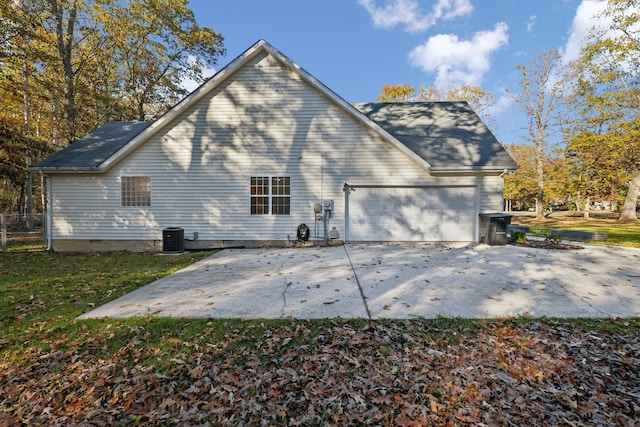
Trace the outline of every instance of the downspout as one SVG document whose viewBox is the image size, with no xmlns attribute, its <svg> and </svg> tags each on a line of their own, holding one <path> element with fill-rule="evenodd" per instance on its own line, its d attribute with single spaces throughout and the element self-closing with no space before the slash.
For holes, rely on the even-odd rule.
<svg viewBox="0 0 640 427">
<path fill-rule="evenodd" d="M 343 191 L 345 194 L 345 205 L 344 210 L 345 208 L 344 231 L 344 242 L 347 243 L 349 239 L 350 230 L 349 229 L 349 196 L 352 191 L 355 191 L 355 188 L 351 187 L 345 182 L 343 187 Z"/>
<path fill-rule="evenodd" d="M 42 176 L 43 176 L 45 181 L 45 185 L 46 199 L 44 208 L 46 221 L 45 222 L 46 250 L 51 252 L 52 246 L 52 212 L 51 208 L 52 204 L 51 193 L 51 181 L 49 176 L 41 172 Z"/>
</svg>

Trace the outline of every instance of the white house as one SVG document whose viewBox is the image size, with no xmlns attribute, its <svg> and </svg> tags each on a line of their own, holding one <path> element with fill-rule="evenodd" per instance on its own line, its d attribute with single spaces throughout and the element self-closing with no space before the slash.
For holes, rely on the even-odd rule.
<svg viewBox="0 0 640 427">
<path fill-rule="evenodd" d="M 283 244 L 295 239 L 299 224 L 307 224 L 311 231 L 311 239 L 323 242 L 358 241 L 479 241 L 479 214 L 502 211 L 502 175 L 518 166 L 466 102 L 350 104 L 265 41 L 260 40 L 155 122 L 115 122 L 104 126 L 35 166 L 47 179 L 47 227 L 50 247 L 55 251 L 162 250 L 164 232 L 175 226 L 183 229 L 185 249 Z"/>
</svg>

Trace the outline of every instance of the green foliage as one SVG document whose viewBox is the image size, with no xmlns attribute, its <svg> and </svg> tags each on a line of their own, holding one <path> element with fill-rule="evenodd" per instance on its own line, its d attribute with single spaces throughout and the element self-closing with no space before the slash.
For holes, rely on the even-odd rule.
<svg viewBox="0 0 640 427">
<path fill-rule="evenodd" d="M 537 175 L 537 165 L 536 160 L 538 155 L 534 146 L 527 144 L 510 144 L 505 147 L 520 168 L 505 175 L 504 180 L 504 198 L 511 201 L 514 208 L 518 210 L 523 210 L 530 206 L 535 206 L 538 188 Z M 543 172 L 545 179 L 544 204 L 546 206 L 557 202 L 562 203 L 568 199 L 570 195 L 567 190 L 568 171 L 567 158 L 555 155 L 544 155 L 542 160 Z"/>
<path fill-rule="evenodd" d="M 77 0 L 41 1 L 0 1 L 0 30 L 3 48 L 0 54 L 0 100 L 3 107 L 2 116 L 8 120 L 20 120 L 24 125 L 18 128 L 34 153 L 41 151 L 31 136 L 36 135 L 47 143 L 50 152 L 57 150 L 105 123 L 116 120 L 150 119 L 163 113 L 186 94 L 182 84 L 185 79 L 203 81 L 206 67 L 215 65 L 219 56 L 224 54 L 223 37 L 211 27 L 199 27 L 187 1 L 137 0 L 126 2 L 103 0 L 92 2 Z M 4 168 L 0 184 L 0 194 L 10 194 L 9 199 L 19 199 L 20 193 L 13 185 L 15 167 Z M 16 146 L 3 145 L 7 151 L 16 152 Z M 1 154 L 3 165 L 8 162 L 6 154 Z"/>
<path fill-rule="evenodd" d="M 24 136 L 22 123 L 17 120 L 12 120 L 0 114 L 0 212 L 4 213 L 12 207 L 19 205 L 17 195 L 25 185 L 27 174 L 27 155 L 33 163 L 52 153 L 51 149 L 45 141 L 40 138 Z"/>
<path fill-rule="evenodd" d="M 431 86 L 427 88 L 421 87 L 417 90 L 412 86 L 407 83 L 400 85 L 384 84 L 382 90 L 381 94 L 377 97 L 376 102 L 427 102 L 450 101 L 467 101 L 472 108 L 483 120 L 490 121 L 489 111 L 494 99 L 493 94 L 484 90 L 480 87 L 469 85 L 465 85 L 447 90 L 442 90 Z"/>
<path fill-rule="evenodd" d="M 148 116 L 161 114 L 178 101 L 185 93 L 181 86 L 182 80 L 189 79 L 202 82 L 204 66 L 215 66 L 217 58 L 225 52 L 222 46 L 223 37 L 211 27 L 199 27 L 193 13 L 187 6 L 187 0 L 176 1 L 168 3 L 161 0 L 134 0 L 125 5 L 114 2 L 104 2 L 95 9 L 95 18 L 102 26 L 107 49 L 111 55 L 111 60 L 118 66 L 113 70 L 122 91 L 123 101 L 136 113 L 139 120 L 146 120 Z"/>
<path fill-rule="evenodd" d="M 526 232 L 522 230 L 512 230 L 511 229 L 510 234 L 511 241 L 517 243 L 521 243 L 526 242 Z"/>
<path fill-rule="evenodd" d="M 640 17 L 637 0 L 613 0 L 608 2 L 602 18 L 610 23 L 607 27 L 593 30 L 576 64 L 577 82 L 571 101 L 577 107 L 579 116 L 568 130 L 567 140 L 569 153 L 572 159 L 573 184 L 582 194 L 595 198 L 616 198 L 620 190 L 640 169 L 640 86 L 636 83 L 640 75 Z M 635 206 L 638 195 L 637 184 L 627 195 L 625 210 L 635 218 Z"/>
</svg>

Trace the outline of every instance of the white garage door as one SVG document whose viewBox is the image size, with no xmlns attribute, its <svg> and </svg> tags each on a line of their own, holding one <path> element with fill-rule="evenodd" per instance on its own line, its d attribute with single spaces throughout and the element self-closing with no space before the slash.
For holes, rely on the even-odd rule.
<svg viewBox="0 0 640 427">
<path fill-rule="evenodd" d="M 357 187 L 348 194 L 348 241 L 476 241 L 475 227 L 477 215 L 475 187 L 384 187 L 370 188 Z"/>
</svg>

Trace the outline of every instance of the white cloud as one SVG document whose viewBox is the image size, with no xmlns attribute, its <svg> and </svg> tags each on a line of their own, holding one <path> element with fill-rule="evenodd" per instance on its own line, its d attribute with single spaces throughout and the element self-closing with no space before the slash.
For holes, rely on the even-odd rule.
<svg viewBox="0 0 640 427">
<path fill-rule="evenodd" d="M 191 78 L 186 78 L 181 81 L 181 86 L 189 92 L 192 92 L 199 87 L 203 83 L 200 83 Z M 209 78 L 214 75 L 218 71 L 214 68 L 205 66 L 202 69 L 202 73 L 204 80 Z M 191 57 L 189 59 L 190 62 L 195 61 L 195 58 Z"/>
<path fill-rule="evenodd" d="M 607 0 L 584 0 L 577 8 L 575 17 L 574 17 L 567 42 L 562 50 L 563 54 L 563 60 L 567 62 L 578 58 L 580 51 L 584 44 L 586 37 L 593 28 L 603 24 L 597 20 L 596 16 L 606 8 Z"/>
<path fill-rule="evenodd" d="M 489 114 L 493 117 L 505 116 L 514 111 L 514 106 L 515 102 L 512 95 L 503 90 L 497 97 L 497 99 L 489 109 Z"/>
<path fill-rule="evenodd" d="M 506 23 L 498 23 L 492 31 L 477 32 L 471 40 L 460 40 L 456 34 L 439 34 L 430 38 L 423 44 L 413 49 L 409 55 L 411 63 L 426 72 L 436 73 L 435 86 L 440 87 L 453 87 L 467 84 L 480 85 L 483 77 L 491 68 L 491 54 L 502 47 L 508 44 L 508 27 Z"/>
<path fill-rule="evenodd" d="M 530 16 L 527 22 L 526 29 L 527 27 L 527 32 L 531 32 L 533 29 L 536 23 L 537 17 L 536 15 L 531 15 L 533 16 Z"/>
<path fill-rule="evenodd" d="M 364 7 L 371 16 L 375 27 L 378 28 L 390 29 L 398 25 L 403 25 L 405 30 L 409 32 L 417 32 L 425 30 L 432 26 L 439 20 L 446 20 L 470 14 L 474 9 L 469 0 L 437 0 L 429 13 L 422 12 L 417 0 L 387 0 L 384 6 L 377 6 L 375 0 L 358 0 L 359 4 Z"/>
</svg>

